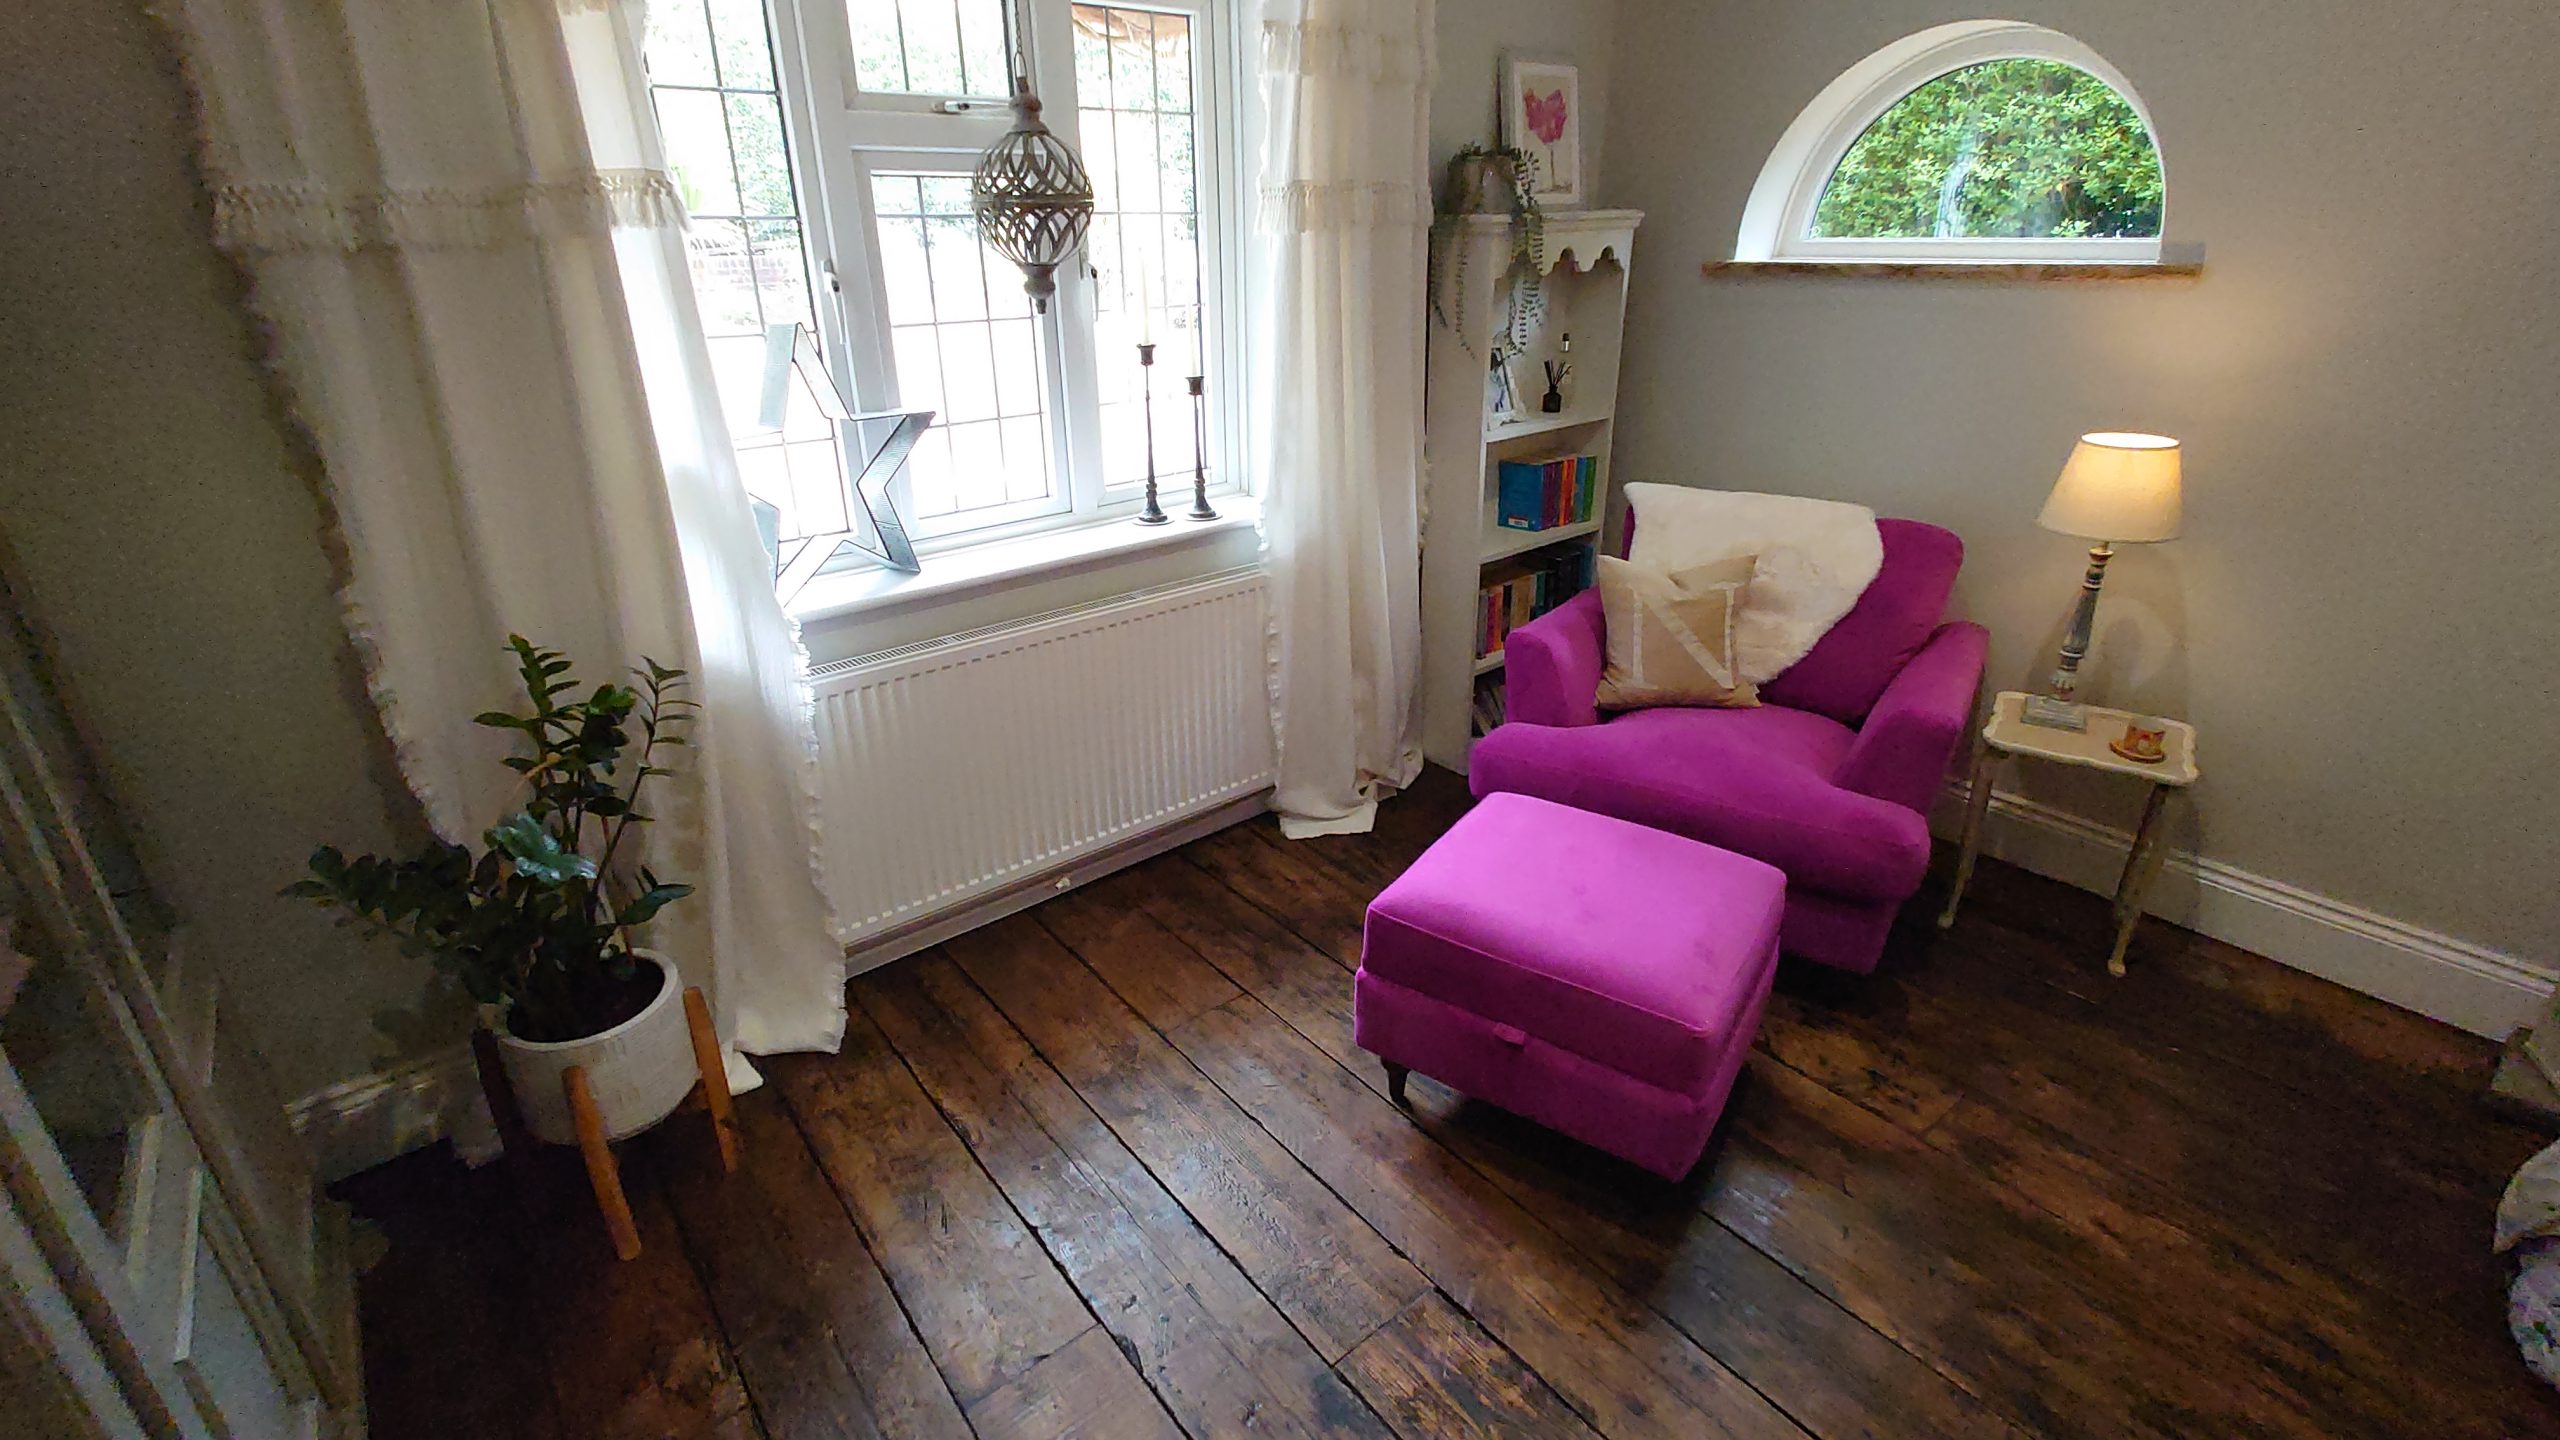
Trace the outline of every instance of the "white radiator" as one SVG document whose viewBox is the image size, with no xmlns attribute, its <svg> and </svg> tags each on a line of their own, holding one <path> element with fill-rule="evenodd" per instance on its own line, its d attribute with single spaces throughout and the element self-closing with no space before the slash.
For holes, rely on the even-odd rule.
<svg viewBox="0 0 2560 1440">
<path fill-rule="evenodd" d="M 1265 586 L 1259 571 L 1240 571 L 826 665 L 813 671 L 830 896 L 854 946 L 1020 885 L 1029 879 L 1269 788 L 1275 771 L 1265 681 Z"/>
</svg>

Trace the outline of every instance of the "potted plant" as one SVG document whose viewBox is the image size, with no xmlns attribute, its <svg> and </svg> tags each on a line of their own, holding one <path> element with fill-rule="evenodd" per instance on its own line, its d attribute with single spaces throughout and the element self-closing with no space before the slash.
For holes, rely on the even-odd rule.
<svg viewBox="0 0 2560 1440">
<path fill-rule="evenodd" d="M 581 700 L 567 658 L 510 636 L 530 712 L 486 711 L 474 723 L 517 733 L 524 750 L 502 762 L 525 777 L 523 806 L 484 832 L 482 850 L 435 840 L 413 859 L 349 858 L 325 844 L 310 857 L 310 874 L 283 893 L 344 911 L 342 922 L 395 938 L 406 953 L 426 956 L 483 1007 L 526 1126 L 541 1139 L 570 1145 L 579 1139 L 562 1084 L 565 1070 L 583 1066 L 608 1138 L 618 1139 L 656 1124 L 683 1100 L 697 1076 L 679 984 L 670 965 L 638 943 L 638 933 L 661 909 L 692 891 L 638 864 L 636 829 L 650 822 L 640 805 L 652 779 L 674 773 L 657 762 L 664 750 L 685 745 L 694 702 L 682 696 L 686 673 L 645 659 L 634 685 L 601 683 Z"/>
<path fill-rule="evenodd" d="M 1542 210 L 1535 196 L 1538 159 L 1518 147 L 1468 143 L 1448 160 L 1429 240 L 1430 288 L 1434 313 L 1462 337 L 1467 333 L 1459 318 L 1466 314 L 1467 247 L 1459 238 L 1469 215 L 1509 215 L 1509 246 L 1503 268 L 1512 285 L 1504 328 L 1494 341 L 1497 362 L 1525 350 L 1543 318 L 1545 257 Z"/>
</svg>

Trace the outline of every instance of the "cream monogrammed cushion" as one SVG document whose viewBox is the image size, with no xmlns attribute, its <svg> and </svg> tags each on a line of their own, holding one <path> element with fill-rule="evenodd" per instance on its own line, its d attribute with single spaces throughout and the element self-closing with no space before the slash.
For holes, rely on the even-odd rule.
<svg viewBox="0 0 2560 1440">
<path fill-rule="evenodd" d="M 1598 581 L 1604 612 L 1605 668 L 1596 696 L 1600 708 L 1618 710 L 1667 705 L 1741 708 L 1758 705 L 1755 685 L 1741 678 L 1734 656 L 1734 629 L 1744 587 L 1753 579 L 1756 557 L 1740 556 L 1668 574 L 1605 556 L 1598 558 Z"/>
</svg>

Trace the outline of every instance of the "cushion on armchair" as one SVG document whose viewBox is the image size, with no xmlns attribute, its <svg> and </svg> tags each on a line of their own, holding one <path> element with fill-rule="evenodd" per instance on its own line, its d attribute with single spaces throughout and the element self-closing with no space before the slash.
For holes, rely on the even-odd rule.
<svg viewBox="0 0 2560 1440">
<path fill-rule="evenodd" d="M 1744 556 L 1668 575 L 1604 555 L 1597 560 L 1597 584 L 1603 607 L 1605 666 L 1595 691 L 1595 704 L 1603 712 L 1670 705 L 1750 707 L 1758 703 L 1753 685 L 1739 675 L 1734 652 L 1734 624 L 1742 590 L 1752 580 L 1754 557 Z"/>
<path fill-rule="evenodd" d="M 1905 519 L 1879 518 L 1875 523 L 1883 545 L 1882 566 L 1851 608 L 1798 663 L 1761 686 L 1764 703 L 1819 713 L 1853 726 L 1861 724 L 1893 678 L 1928 644 L 1939 625 L 1964 556 L 1961 538 L 1940 527 Z"/>
<path fill-rule="evenodd" d="M 1853 606 L 1881 569 L 1883 541 L 1873 511 L 1862 505 L 1806 497 L 1635 482 L 1625 487 L 1629 510 L 1627 560 L 1669 574 L 1746 555 L 1757 557 L 1734 628 L 1734 650 L 1744 679 L 1761 684 L 1798 662 Z"/>
</svg>

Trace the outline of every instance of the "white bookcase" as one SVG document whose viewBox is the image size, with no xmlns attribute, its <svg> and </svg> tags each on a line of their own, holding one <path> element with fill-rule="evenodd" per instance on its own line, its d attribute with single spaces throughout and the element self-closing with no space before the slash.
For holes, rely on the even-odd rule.
<svg viewBox="0 0 2560 1440">
<path fill-rule="evenodd" d="M 1544 221 L 1545 317 L 1527 351 L 1512 363 L 1521 393 L 1516 414 L 1500 423 L 1489 413 L 1488 378 L 1491 345 L 1508 317 L 1510 232 L 1508 216 L 1466 218 L 1453 247 L 1465 250 L 1463 312 L 1430 321 L 1422 594 L 1422 718 L 1425 755 L 1434 762 L 1464 771 L 1477 677 L 1500 670 L 1501 658 L 1475 655 L 1482 573 L 1488 565 L 1599 535 L 1607 524 L 1628 266 L 1641 213 L 1627 209 L 1551 212 Z M 1555 452 L 1596 453 L 1600 490 L 1592 520 L 1533 532 L 1500 528 L 1496 506 L 1499 462 Z M 1542 414 L 1543 362 L 1555 358 L 1569 333 L 1574 370 L 1560 414 Z"/>
</svg>

